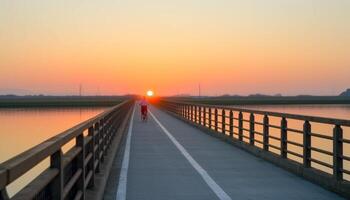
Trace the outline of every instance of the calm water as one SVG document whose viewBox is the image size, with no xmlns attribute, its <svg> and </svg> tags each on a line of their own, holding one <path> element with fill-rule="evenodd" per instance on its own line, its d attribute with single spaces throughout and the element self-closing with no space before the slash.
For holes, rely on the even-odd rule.
<svg viewBox="0 0 350 200">
<path fill-rule="evenodd" d="M 42 108 L 38 109 L 0 109 L 0 163 L 32 147 L 57 134 L 77 124 L 102 112 L 105 108 Z M 11 196 L 31 180 L 48 166 L 48 160 L 46 160 L 17 180 L 8 187 L 8 191 Z M 69 144 L 64 148 L 66 149 L 74 144 Z"/>
<path fill-rule="evenodd" d="M 263 105 L 259 106 L 241 106 L 241 107 L 249 109 L 263 110 L 295 114 L 308 115 L 324 117 L 333 118 L 347 119 L 350 120 L 350 105 Z"/>
</svg>

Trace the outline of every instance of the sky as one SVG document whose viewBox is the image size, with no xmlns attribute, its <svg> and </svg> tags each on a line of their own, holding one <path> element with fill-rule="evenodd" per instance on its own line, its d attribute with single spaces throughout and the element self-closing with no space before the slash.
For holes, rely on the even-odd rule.
<svg viewBox="0 0 350 200">
<path fill-rule="evenodd" d="M 151 88 L 157 95 L 198 94 L 199 83 L 202 95 L 216 95 L 231 94 L 246 95 L 255 93 L 293 95 L 303 94 L 322 95 L 336 95 L 350 87 L 350 0 L 149 0 L 4 0 L 0 0 L 0 93 L 64 95 L 78 95 L 80 84 L 84 95 L 96 95 L 143 94 Z"/>
</svg>

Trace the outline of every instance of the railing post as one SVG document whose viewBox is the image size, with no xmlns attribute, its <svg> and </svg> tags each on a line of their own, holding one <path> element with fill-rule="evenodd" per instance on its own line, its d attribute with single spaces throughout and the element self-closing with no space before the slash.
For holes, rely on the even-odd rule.
<svg viewBox="0 0 350 200">
<path fill-rule="evenodd" d="M 183 105 L 183 118 L 185 118 L 186 120 L 187 114 L 186 111 L 187 113 L 186 106 L 187 105 Z"/>
<path fill-rule="evenodd" d="M 225 130 L 226 128 L 226 118 L 225 113 L 226 115 L 225 110 L 226 109 L 222 109 L 222 126 L 221 124 L 222 128 L 222 132 L 225 136 L 226 132 Z"/>
<path fill-rule="evenodd" d="M 215 117 L 214 115 L 214 120 L 215 126 L 214 124 L 215 128 L 215 131 L 218 131 L 218 111 L 216 107 L 214 113 Z"/>
<path fill-rule="evenodd" d="M 181 105 L 181 117 L 184 118 L 184 107 L 185 106 Z"/>
<path fill-rule="evenodd" d="M 270 150 L 269 149 L 269 119 L 268 115 L 264 115 L 263 124 L 264 124 L 263 127 L 263 149 L 266 151 Z"/>
<path fill-rule="evenodd" d="M 77 157 L 77 168 L 82 170 L 81 176 L 80 177 L 77 183 L 78 189 L 79 190 L 82 192 L 82 198 L 80 199 L 85 199 L 85 162 L 85 147 L 84 136 L 82 132 L 81 134 L 76 137 L 76 145 L 79 147 L 81 147 L 81 151 Z"/>
<path fill-rule="evenodd" d="M 53 180 L 50 186 L 52 188 L 50 188 L 53 200 L 63 200 L 63 193 L 64 183 L 63 176 L 64 178 L 63 163 L 63 154 L 61 150 L 62 149 L 60 149 L 50 156 L 50 168 L 53 168 L 58 169 L 59 173 L 58 174 Z"/>
<path fill-rule="evenodd" d="M 187 114 L 186 111 L 187 113 L 186 106 L 187 105 L 183 105 L 183 118 L 185 118 L 186 120 Z"/>
<path fill-rule="evenodd" d="M 173 103 L 169 103 L 169 109 L 168 109 L 171 113 L 176 114 L 176 108 L 175 108 Z"/>
<path fill-rule="evenodd" d="M 197 123 L 197 107 L 195 104 L 194 109 L 194 123 Z"/>
<path fill-rule="evenodd" d="M 233 116 L 234 118 L 233 113 L 233 112 L 234 111 L 230 110 L 229 119 L 230 128 L 229 129 L 229 133 L 230 137 L 233 137 L 233 127 L 234 129 L 233 125 L 234 127 L 233 120 Z"/>
<path fill-rule="evenodd" d="M 104 156 L 107 155 L 107 151 L 109 138 L 110 134 L 112 131 L 112 122 L 105 118 L 104 120 L 106 125 L 104 133 L 105 134 L 104 141 L 104 145 L 105 149 L 103 154 Z M 114 115 L 110 116 L 111 117 Z M 108 120 L 108 124 L 107 122 Z"/>
<path fill-rule="evenodd" d="M 193 120 L 193 105 L 191 105 L 190 108 L 190 116 L 191 114 L 190 119 L 192 122 Z"/>
<path fill-rule="evenodd" d="M 101 144 L 100 151 L 100 155 L 102 151 L 101 160 L 103 164 L 104 160 L 104 141 L 106 133 L 106 124 L 104 119 L 102 117 L 100 127 L 101 128 L 100 139 L 102 140 L 100 146 Z"/>
<path fill-rule="evenodd" d="M 187 119 L 190 120 L 190 105 L 187 105 Z"/>
<path fill-rule="evenodd" d="M 207 127 L 206 126 L 206 107 L 203 107 L 203 121 L 202 119 L 203 123 L 203 126 Z"/>
<path fill-rule="evenodd" d="M 181 105 L 181 117 L 184 117 L 184 107 L 185 106 Z"/>
<path fill-rule="evenodd" d="M 202 119 L 201 114 L 202 116 L 201 112 L 202 114 L 201 109 L 202 109 L 201 106 L 198 106 L 198 124 L 201 125 L 201 120 L 202 122 L 201 117 Z"/>
<path fill-rule="evenodd" d="M 209 129 L 212 129 L 212 112 L 210 106 L 209 109 Z"/>
<path fill-rule="evenodd" d="M 101 163 L 99 155 L 100 145 L 99 141 L 100 139 L 100 133 L 101 135 L 100 128 L 100 124 L 98 121 L 95 125 L 95 133 L 96 133 L 94 137 L 95 139 L 95 145 L 94 149 L 95 159 L 95 163 L 96 161 L 97 159 L 97 165 L 95 164 L 96 166 L 95 172 L 98 173 L 100 172 L 100 165 Z M 96 147 L 96 151 L 95 149 Z"/>
<path fill-rule="evenodd" d="M 249 140 L 250 140 L 250 144 L 253 145 L 254 145 L 255 137 L 255 117 L 253 113 L 251 113 L 250 116 L 250 130 L 249 128 L 250 132 L 249 130 L 250 135 Z"/>
<path fill-rule="evenodd" d="M 243 113 L 241 112 L 239 112 L 239 118 L 238 116 L 239 120 L 239 140 L 242 141 L 243 141 Z"/>
<path fill-rule="evenodd" d="M 310 161 L 311 155 L 311 125 L 309 121 L 305 121 L 304 123 L 303 130 L 303 163 L 304 167 L 311 167 L 311 159 Z"/>
<path fill-rule="evenodd" d="M 343 179 L 343 175 L 342 171 L 343 167 L 343 158 L 342 160 L 343 152 L 343 141 L 342 143 L 343 135 L 343 131 L 340 125 L 336 125 L 333 130 L 333 175 L 335 178 L 335 179 L 339 181 Z"/>
<path fill-rule="evenodd" d="M 90 188 L 94 187 L 95 181 L 95 170 L 94 172 L 95 158 L 94 150 L 95 144 L 95 139 L 94 128 L 92 125 L 88 130 L 88 134 L 91 138 L 90 144 L 89 147 L 89 151 L 92 155 L 92 157 L 88 165 L 89 170 L 93 171 L 92 172 L 92 176 L 89 183 L 88 182 L 88 187 Z"/>
<path fill-rule="evenodd" d="M 287 121 L 285 117 L 282 117 L 281 124 L 281 138 L 280 136 L 281 143 L 280 147 L 281 155 L 282 158 L 287 158 Z"/>
</svg>

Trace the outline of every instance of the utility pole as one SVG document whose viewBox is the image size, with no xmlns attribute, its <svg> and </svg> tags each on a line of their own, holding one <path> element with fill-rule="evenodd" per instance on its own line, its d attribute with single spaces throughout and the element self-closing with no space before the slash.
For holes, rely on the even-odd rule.
<svg viewBox="0 0 350 200">
<path fill-rule="evenodd" d="M 199 95 L 197 96 L 201 97 L 201 86 L 199 82 L 198 89 L 198 93 Z"/>
</svg>

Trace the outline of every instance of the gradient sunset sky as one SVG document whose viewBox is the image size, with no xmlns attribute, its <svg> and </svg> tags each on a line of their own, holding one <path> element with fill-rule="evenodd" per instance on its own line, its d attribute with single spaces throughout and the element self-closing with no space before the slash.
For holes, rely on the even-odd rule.
<svg viewBox="0 0 350 200">
<path fill-rule="evenodd" d="M 84 95 L 142 93 L 151 88 L 159 95 L 189 94 L 197 95 L 199 82 L 204 95 L 238 94 L 243 95 L 255 93 L 294 95 L 298 94 L 335 95 L 350 87 L 350 0 L 345 0 L 0 0 L 0 93 L 67 95 L 78 94 L 79 85 L 82 84 Z"/>
</svg>

